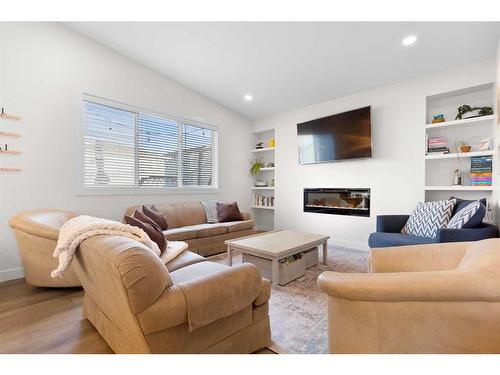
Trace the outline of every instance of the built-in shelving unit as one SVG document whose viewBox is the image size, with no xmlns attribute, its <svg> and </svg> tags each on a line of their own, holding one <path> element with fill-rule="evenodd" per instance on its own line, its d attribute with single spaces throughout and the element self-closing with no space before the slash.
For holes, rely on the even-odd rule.
<svg viewBox="0 0 500 375">
<path fill-rule="evenodd" d="M 496 134 L 496 114 L 479 117 L 475 117 L 455 120 L 460 105 L 467 104 L 473 107 L 483 107 L 488 106 L 494 108 L 495 96 L 495 87 L 493 82 L 483 84 L 431 95 L 426 97 L 426 120 L 424 128 L 426 142 L 424 150 L 425 174 L 424 192 L 426 201 L 446 199 L 453 195 L 465 199 L 474 199 L 485 197 L 491 202 L 491 192 L 495 190 L 495 175 L 497 151 Z M 470 178 L 471 157 L 493 156 L 493 181 L 492 186 L 470 186 Z M 427 153 L 427 138 L 442 137 L 446 139 L 450 152 L 445 154 L 435 153 Z M 487 138 L 491 139 L 491 147 L 487 150 L 479 150 L 479 140 Z M 462 180 L 462 185 L 453 185 L 453 176 L 456 169 L 461 170 Z M 466 153 L 461 152 L 460 145 L 462 141 L 472 146 L 472 150 Z M 432 124 L 433 117 L 439 114 L 444 114 L 445 122 Z"/>
<path fill-rule="evenodd" d="M 465 153 L 459 153 L 437 154 L 429 154 L 425 156 L 425 159 L 429 160 L 440 159 L 461 158 L 468 158 L 480 156 L 492 156 L 494 153 L 493 149 L 488 151 L 476 151 Z"/>
<path fill-rule="evenodd" d="M 267 230 L 274 230 L 275 182 L 275 171 L 278 166 L 275 165 L 275 154 L 276 148 L 270 141 L 275 139 L 275 132 L 274 128 L 254 133 L 254 144 L 262 142 L 265 148 L 251 149 L 252 159 L 256 159 L 263 164 L 258 175 L 252 177 L 252 201 L 251 205 L 256 224 L 258 229 Z M 267 186 L 255 186 L 256 181 L 266 182 Z"/>
<path fill-rule="evenodd" d="M 21 151 L 9 148 L 13 145 L 9 142 L 4 142 L 3 139 L 0 143 L 0 155 L 2 155 L 1 163 L 8 159 L 11 160 L 9 155 L 13 155 L 12 156 L 21 154 Z M 8 126 L 12 123 L 21 120 L 20 116 L 8 114 L 6 113 L 4 108 L 0 108 L 0 120 L 7 120 L 1 124 L 3 128 L 4 124 Z M 20 138 L 21 134 L 16 132 L 6 131 L 1 130 L 0 133 L 0 138 Z M 0 167 L 0 172 L 19 172 L 23 169 L 16 167 Z"/>
</svg>

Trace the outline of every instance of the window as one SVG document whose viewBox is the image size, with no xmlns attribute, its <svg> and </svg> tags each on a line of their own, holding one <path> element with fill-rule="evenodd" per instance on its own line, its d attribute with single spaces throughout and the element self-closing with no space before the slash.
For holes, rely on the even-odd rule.
<svg viewBox="0 0 500 375">
<path fill-rule="evenodd" d="M 210 127 L 129 109 L 124 106 L 111 104 L 85 98 L 84 103 L 84 175 L 83 182 L 84 188 L 115 188 L 125 187 L 146 189 L 151 188 L 216 188 L 216 155 L 215 150 L 217 131 Z"/>
</svg>

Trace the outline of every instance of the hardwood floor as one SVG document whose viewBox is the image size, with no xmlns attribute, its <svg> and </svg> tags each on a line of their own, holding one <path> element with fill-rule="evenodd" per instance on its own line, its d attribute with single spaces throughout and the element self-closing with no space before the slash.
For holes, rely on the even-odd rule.
<svg viewBox="0 0 500 375">
<path fill-rule="evenodd" d="M 64 353 L 85 354 L 114 353 L 91 324 L 81 316 L 84 291 L 80 288 L 40 288 L 29 286 L 23 279 L 0 283 L 0 353 Z M 263 349 L 257 354 L 275 354 L 271 349 Z"/>
</svg>

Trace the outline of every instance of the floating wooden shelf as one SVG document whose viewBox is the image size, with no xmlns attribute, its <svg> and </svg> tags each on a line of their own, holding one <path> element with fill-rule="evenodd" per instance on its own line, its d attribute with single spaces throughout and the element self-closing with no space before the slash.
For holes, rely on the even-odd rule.
<svg viewBox="0 0 500 375">
<path fill-rule="evenodd" d="M 4 132 L 0 131 L 0 136 L 9 137 L 21 137 L 21 134 L 12 132 Z"/>
<path fill-rule="evenodd" d="M 482 156 L 492 156 L 495 152 L 491 150 L 492 151 L 474 151 L 466 153 L 456 153 L 440 154 L 436 154 L 430 153 L 424 157 L 428 160 L 439 159 L 462 158 L 468 158 Z"/>
<path fill-rule="evenodd" d="M 4 113 L 0 113 L 0 119 L 10 120 L 14 120 L 17 121 L 21 120 L 21 117 L 13 115 L 6 114 Z"/>
<path fill-rule="evenodd" d="M 432 124 L 426 124 L 425 128 L 428 129 L 434 129 L 441 128 L 458 126 L 465 125 L 473 125 L 479 122 L 485 122 L 483 121 L 493 120 L 495 117 L 495 115 L 489 115 L 487 116 L 475 117 L 467 119 L 460 120 L 448 121 L 440 123 Z"/>
<path fill-rule="evenodd" d="M 3 154 L 20 154 L 21 152 L 22 151 L 12 150 L 0 150 L 0 153 Z"/>
<path fill-rule="evenodd" d="M 3 167 L 2 167 L 0 167 L 0 172 L 19 172 L 23 170 L 20 168 Z"/>
</svg>

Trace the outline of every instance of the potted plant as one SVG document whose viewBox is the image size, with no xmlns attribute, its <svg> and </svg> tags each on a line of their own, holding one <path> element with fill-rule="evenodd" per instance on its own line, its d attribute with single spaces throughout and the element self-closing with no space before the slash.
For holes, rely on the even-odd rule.
<svg viewBox="0 0 500 375">
<path fill-rule="evenodd" d="M 265 167 L 264 166 L 263 163 L 260 159 L 256 158 L 251 161 L 251 167 L 249 172 L 251 176 L 256 176 L 261 172 L 261 168 Z"/>
<path fill-rule="evenodd" d="M 471 145 L 469 145 L 464 141 L 460 141 L 460 148 L 462 153 L 466 153 L 471 151 Z"/>
</svg>

